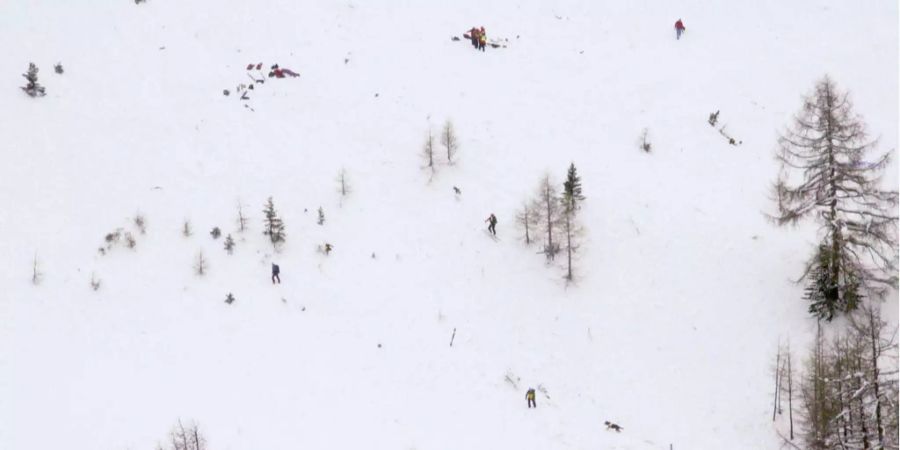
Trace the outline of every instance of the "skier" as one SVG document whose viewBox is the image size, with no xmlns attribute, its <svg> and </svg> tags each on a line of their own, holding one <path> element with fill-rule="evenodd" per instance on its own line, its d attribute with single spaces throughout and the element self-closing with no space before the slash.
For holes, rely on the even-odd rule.
<svg viewBox="0 0 900 450">
<path fill-rule="evenodd" d="M 484 221 L 489 223 L 488 230 L 491 233 L 495 236 L 496 236 L 496 228 L 497 220 L 496 216 L 492 213 L 491 212 L 490 216 Z"/>
<path fill-rule="evenodd" d="M 532 408 L 532 407 L 536 408 L 535 391 L 533 388 L 529 388 L 526 394 L 526 398 L 528 402 L 528 408 Z"/>
<path fill-rule="evenodd" d="M 676 34 L 676 39 L 678 40 L 683 32 L 686 31 L 686 27 L 684 25 L 682 21 L 683 20 L 679 18 L 676 22 L 674 28 L 675 26 Z"/>
<path fill-rule="evenodd" d="M 478 35 L 479 35 L 478 47 L 481 51 L 485 51 L 486 43 L 486 33 L 484 27 L 482 26 L 479 31 Z"/>
<path fill-rule="evenodd" d="M 280 284 L 281 282 L 279 274 L 280 274 L 280 269 L 278 265 L 273 263 L 272 266 L 272 283 L 275 284 L 277 279 L 277 283 Z"/>
</svg>

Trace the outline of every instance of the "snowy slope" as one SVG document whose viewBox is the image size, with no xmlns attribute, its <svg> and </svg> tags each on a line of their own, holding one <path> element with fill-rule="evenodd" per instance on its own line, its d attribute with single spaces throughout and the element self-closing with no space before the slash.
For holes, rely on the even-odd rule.
<svg viewBox="0 0 900 450">
<path fill-rule="evenodd" d="M 792 279 L 815 240 L 813 226 L 784 231 L 766 223 L 776 132 L 788 122 L 815 81 L 827 73 L 850 92 L 884 151 L 898 146 L 898 11 L 895 2 L 787 2 L 490 2 L 219 2 L 38 1 L 0 3 L 0 42 L 7 43 L 0 65 L 0 133 L 4 138 L 0 185 L 0 449 L 151 449 L 179 418 L 198 421 L 212 449 L 376 448 L 381 449 L 554 449 L 773 448 L 777 443 L 770 421 L 770 360 L 779 339 L 803 345 L 812 326 Z M 560 183 L 570 161 L 577 163 L 588 199 L 581 217 L 586 232 L 577 267 L 579 283 L 566 287 L 561 272 L 519 242 L 512 216 L 547 171 Z M 418 154 L 429 126 L 436 131 L 450 118 L 461 136 L 460 162 L 429 181 Z M 246 63 L 280 64 L 302 73 L 298 79 L 269 80 L 251 95 L 252 112 L 222 90 L 247 82 Z M 138 212 L 149 222 L 135 249 L 97 253 L 106 233 L 129 224 Z M 261 234 L 262 204 L 271 194 L 287 226 L 288 243 L 276 254 Z M 491 37 L 509 38 L 509 47 L 480 53 L 449 37 L 483 24 Z M 16 89 L 29 60 L 39 65 L 48 96 L 32 100 Z M 705 121 L 716 109 L 742 146 L 730 147 Z M 239 239 L 231 257 L 207 233 L 214 225 Z M 355 192 L 341 201 L 333 179 L 345 167 Z M 238 236 L 234 221 L 239 200 L 252 218 L 250 231 Z M 485 237 L 483 220 L 491 211 L 499 217 L 499 243 Z M 210 275 L 198 279 L 190 267 L 201 249 L 210 260 Z M 647 126 L 655 149 L 649 156 L 637 150 L 637 135 Z M 544 386 L 536 411 L 525 409 L 524 391 Z M 283 284 L 273 287 L 267 278 L 270 262 L 281 265 Z M 31 286 L 31 263 L 36 253 L 44 276 L 40 286 Z M 676 42 L 671 26 L 682 16 L 688 33 Z M 604 419 L 623 425 L 621 435 L 604 430 Z M 315 251 L 326 240 L 336 247 L 328 258 Z M 196 234 L 186 239 L 179 230 L 190 219 Z M 88 287 L 92 272 L 104 283 L 97 293 Z M 314 222 L 320 205 L 328 218 L 322 227 Z M 896 164 L 884 183 L 897 186 Z M 51 72 L 57 60 L 67 68 L 63 76 Z M 232 306 L 222 303 L 228 291 L 238 299 Z M 896 301 L 885 306 L 896 317 Z"/>
</svg>

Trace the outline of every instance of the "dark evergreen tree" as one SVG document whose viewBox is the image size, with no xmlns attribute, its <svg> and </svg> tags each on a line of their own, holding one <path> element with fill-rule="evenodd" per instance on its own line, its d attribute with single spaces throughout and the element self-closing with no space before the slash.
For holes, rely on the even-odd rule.
<svg viewBox="0 0 900 450">
<path fill-rule="evenodd" d="M 569 178 L 565 184 L 565 190 L 561 199 L 562 204 L 560 222 L 565 239 L 565 244 L 567 260 L 565 279 L 570 282 L 574 280 L 573 269 L 573 256 L 578 247 L 577 240 L 580 233 L 580 227 L 577 222 L 576 213 L 578 196 L 580 191 L 580 186 L 578 178 L 575 174 L 574 165 L 571 165 L 569 172 Z"/>
<path fill-rule="evenodd" d="M 286 238 L 285 227 L 281 219 L 279 218 L 274 206 L 273 198 L 269 197 L 264 207 L 265 221 L 263 234 L 269 236 L 271 242 L 276 250 L 285 242 Z"/>
<path fill-rule="evenodd" d="M 564 196 L 567 202 L 569 202 L 572 209 L 574 211 L 578 209 L 578 203 L 584 200 L 585 198 L 582 193 L 582 189 L 580 177 L 577 174 L 577 170 L 573 163 L 571 163 L 567 173 L 566 181 L 564 183 Z"/>
<path fill-rule="evenodd" d="M 221 231 L 218 227 L 214 227 L 211 231 L 210 234 L 213 239 L 218 239 L 221 235 Z"/>
<path fill-rule="evenodd" d="M 28 72 L 22 75 L 28 82 L 26 86 L 21 87 L 26 94 L 32 97 L 39 97 L 45 95 L 45 88 L 39 84 L 37 75 L 39 70 L 34 63 L 29 63 Z"/>
<path fill-rule="evenodd" d="M 862 293 L 867 297 L 881 297 L 897 285 L 897 217 L 898 192 L 880 189 L 880 174 L 889 162 L 889 154 L 884 154 L 870 162 L 863 159 L 868 151 L 874 148 L 875 142 L 868 139 L 863 121 L 854 112 L 847 94 L 839 91 L 833 82 L 827 77 L 817 83 L 813 94 L 805 98 L 802 110 L 796 117 L 793 125 L 779 140 L 780 148 L 776 157 L 783 167 L 774 186 L 778 212 L 772 219 L 779 225 L 795 224 L 802 219 L 812 216 L 820 223 L 823 234 L 822 245 L 830 247 L 828 253 L 817 250 L 808 263 L 801 279 L 810 280 L 815 286 L 808 290 L 807 298 L 815 305 L 811 312 L 829 317 L 837 310 L 854 310 Z"/>
<path fill-rule="evenodd" d="M 810 302 L 809 312 L 821 319 L 831 321 L 836 313 L 852 311 L 858 307 L 861 297 L 858 280 L 850 267 L 839 271 L 846 279 L 841 282 L 836 282 L 832 275 L 832 268 L 836 265 L 841 265 L 839 254 L 835 254 L 831 246 L 827 245 L 821 245 L 816 254 L 814 263 L 807 278 L 807 285 L 805 292 L 804 299 Z"/>
<path fill-rule="evenodd" d="M 324 212 L 322 207 L 318 207 L 318 215 L 317 224 L 319 225 L 323 225 L 325 221 L 325 217 Z"/>
</svg>

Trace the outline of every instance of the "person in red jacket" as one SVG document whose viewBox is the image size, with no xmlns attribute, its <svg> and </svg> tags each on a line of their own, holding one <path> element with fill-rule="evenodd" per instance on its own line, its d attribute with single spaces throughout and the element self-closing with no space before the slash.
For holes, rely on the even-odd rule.
<svg viewBox="0 0 900 450">
<path fill-rule="evenodd" d="M 681 19 L 680 18 L 675 22 L 676 38 L 677 40 L 680 39 L 681 34 L 686 30 L 686 28 L 683 23 Z"/>
</svg>

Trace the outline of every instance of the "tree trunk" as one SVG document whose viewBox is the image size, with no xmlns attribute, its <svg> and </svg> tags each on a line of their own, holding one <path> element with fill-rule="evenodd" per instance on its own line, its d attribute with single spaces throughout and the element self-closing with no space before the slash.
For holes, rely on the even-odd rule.
<svg viewBox="0 0 900 450">
<path fill-rule="evenodd" d="M 878 361 L 880 354 L 878 347 L 880 336 L 879 330 L 876 323 L 876 318 L 873 310 L 866 310 L 868 322 L 871 353 L 872 377 L 870 382 L 873 387 L 875 414 L 875 426 L 877 431 L 878 443 L 880 449 L 884 449 L 884 435 L 882 421 L 879 380 L 879 370 Z"/>
<path fill-rule="evenodd" d="M 780 375 L 780 362 L 781 350 L 780 345 L 776 357 L 775 380 L 775 391 L 773 405 L 773 416 L 772 420 L 775 422 L 778 403 L 778 399 L 780 382 L 779 383 Z"/>
<path fill-rule="evenodd" d="M 565 213 L 566 215 L 566 227 L 567 249 L 567 280 L 572 281 L 573 277 L 572 272 L 572 244 L 571 240 L 572 238 L 571 217 L 572 211 L 570 210 Z"/>
<path fill-rule="evenodd" d="M 790 439 L 793 440 L 794 438 L 793 423 L 792 411 L 793 413 L 792 402 L 792 376 L 791 359 L 790 348 L 789 346 L 787 355 L 788 377 L 788 394 L 789 410 L 790 432 Z"/>
</svg>

